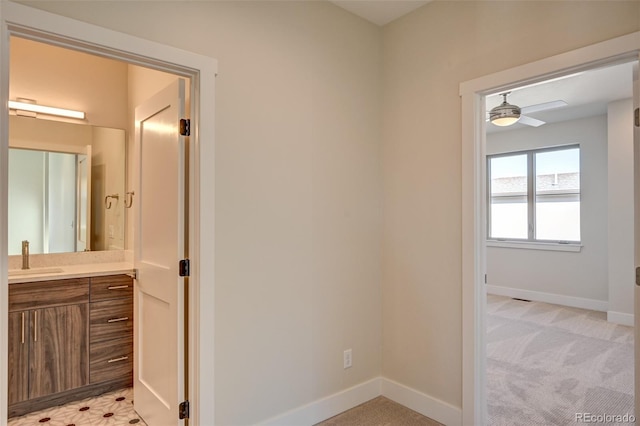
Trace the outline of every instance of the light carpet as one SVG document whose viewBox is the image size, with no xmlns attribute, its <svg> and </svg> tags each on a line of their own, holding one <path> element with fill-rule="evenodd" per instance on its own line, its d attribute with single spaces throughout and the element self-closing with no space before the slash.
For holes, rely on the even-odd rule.
<svg viewBox="0 0 640 426">
<path fill-rule="evenodd" d="M 441 426 L 441 424 L 412 410 L 382 396 L 380 396 L 329 419 L 317 424 L 316 426 Z"/>
<path fill-rule="evenodd" d="M 576 423 L 576 413 L 588 413 L 592 415 L 627 416 L 634 414 L 634 357 L 633 328 L 606 322 L 606 313 L 536 302 L 529 302 L 488 294 L 487 311 L 487 394 L 489 424 L 495 426 L 567 425 Z M 625 418 L 610 417 L 609 425 Z"/>
</svg>

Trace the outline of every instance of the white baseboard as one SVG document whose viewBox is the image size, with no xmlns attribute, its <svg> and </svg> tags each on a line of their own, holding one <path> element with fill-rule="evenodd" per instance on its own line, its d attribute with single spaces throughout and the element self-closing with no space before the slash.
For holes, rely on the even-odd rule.
<svg viewBox="0 0 640 426">
<path fill-rule="evenodd" d="M 313 425 L 359 405 L 381 395 L 381 378 L 376 378 L 345 390 L 313 402 L 277 416 L 258 424 L 268 426 L 292 426 Z"/>
<path fill-rule="evenodd" d="M 462 426 L 462 412 L 460 408 L 454 406 L 389 379 L 379 377 L 287 412 L 259 423 L 262 426 L 303 426 L 316 424 L 357 406 L 381 395 L 439 422 L 447 426 Z"/>
<path fill-rule="evenodd" d="M 458 426 L 462 425 L 462 410 L 458 408 L 440 400 L 396 382 L 382 377 L 381 382 L 382 395 L 396 402 L 422 414 L 447 426 Z"/>
<path fill-rule="evenodd" d="M 598 311 L 607 312 L 608 308 L 608 302 L 599 300 L 568 296 L 542 292 L 520 289 L 491 285 L 486 285 L 487 293 L 492 294 L 529 300 L 549 303 L 573 307 Z"/>
<path fill-rule="evenodd" d="M 607 311 L 607 321 L 613 323 L 629 326 L 634 326 L 634 314 L 623 313 L 614 311 Z"/>
</svg>

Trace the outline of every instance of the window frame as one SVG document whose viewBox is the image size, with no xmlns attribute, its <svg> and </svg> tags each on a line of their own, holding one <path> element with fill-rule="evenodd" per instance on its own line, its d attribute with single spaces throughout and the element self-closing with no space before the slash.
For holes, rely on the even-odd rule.
<svg viewBox="0 0 640 426">
<path fill-rule="evenodd" d="M 551 244 L 574 245 L 581 245 L 582 239 L 582 150 L 579 142 L 571 144 L 506 152 L 486 155 L 486 200 L 487 210 L 486 241 L 493 243 L 515 243 L 540 244 L 547 245 Z M 536 154 L 549 152 L 569 150 L 571 149 L 578 149 L 579 163 L 580 167 L 579 174 L 579 179 L 580 185 L 579 190 L 576 194 L 580 203 L 580 240 L 569 240 L 535 239 L 536 229 Z M 524 195 L 514 195 L 510 197 L 526 198 L 527 206 L 527 231 L 528 238 L 495 238 L 491 237 L 491 227 L 492 219 L 491 215 L 492 205 L 491 174 L 491 160 L 495 158 L 518 156 L 519 155 L 526 155 L 527 163 L 527 193 Z"/>
</svg>

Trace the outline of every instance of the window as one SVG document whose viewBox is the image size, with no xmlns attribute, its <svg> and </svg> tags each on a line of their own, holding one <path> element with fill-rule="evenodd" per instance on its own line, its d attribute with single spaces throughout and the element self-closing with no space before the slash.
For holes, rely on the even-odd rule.
<svg viewBox="0 0 640 426">
<path fill-rule="evenodd" d="M 488 212 L 488 239 L 493 240 L 556 242 L 580 242 L 580 148 L 576 145 L 564 147 L 525 151 L 487 156 L 488 191 L 489 195 Z"/>
</svg>

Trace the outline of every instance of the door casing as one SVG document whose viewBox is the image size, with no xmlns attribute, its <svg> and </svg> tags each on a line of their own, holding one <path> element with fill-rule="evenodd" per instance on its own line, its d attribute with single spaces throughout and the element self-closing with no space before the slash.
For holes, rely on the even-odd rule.
<svg viewBox="0 0 640 426">
<path fill-rule="evenodd" d="M 191 408 L 190 424 L 214 424 L 214 335 L 211 326 L 214 322 L 214 189 L 214 96 L 217 61 L 212 58 L 107 29 L 4 0 L 0 6 L 0 199 L 7 200 L 8 192 L 7 158 L 8 154 L 9 36 L 16 36 L 101 56 L 167 72 L 190 79 L 191 140 L 189 178 L 189 248 L 191 268 L 189 299 L 189 352 L 188 391 Z M 0 312 L 0 388 L 7 389 L 8 274 L 7 221 L 7 202 L 0 204 Z M 0 425 L 7 425 L 7 392 L 0 392 Z"/>
<path fill-rule="evenodd" d="M 484 286 L 484 277 L 486 273 L 486 250 L 485 246 L 486 224 L 486 168 L 485 157 L 486 149 L 484 96 L 594 68 L 638 59 L 640 48 L 640 31 L 582 48 L 461 83 L 459 92 L 462 102 L 462 312 L 462 341 L 463 345 L 462 364 L 462 425 L 487 424 L 485 385 L 486 356 L 485 344 L 486 290 Z"/>
</svg>

